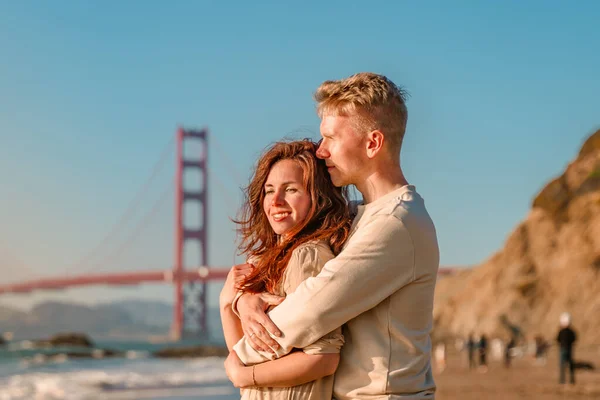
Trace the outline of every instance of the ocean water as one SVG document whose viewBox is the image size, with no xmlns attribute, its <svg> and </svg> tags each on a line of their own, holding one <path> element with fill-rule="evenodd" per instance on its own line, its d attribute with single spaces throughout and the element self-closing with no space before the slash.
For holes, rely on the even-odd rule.
<svg viewBox="0 0 600 400">
<path fill-rule="evenodd" d="M 240 398 L 239 391 L 232 386 L 226 376 L 222 358 L 172 359 L 157 359 L 150 356 L 150 352 L 165 346 L 142 342 L 117 343 L 98 343 L 98 347 L 127 350 L 125 358 L 88 359 L 72 359 L 64 355 L 48 357 L 46 351 L 31 348 L 30 342 L 25 341 L 12 343 L 0 349 L 0 400 L 26 399 L 39 400 L 89 400 L 102 399 L 113 400 L 122 399 L 181 400 L 198 399 L 231 400 Z M 61 352 L 74 349 L 61 348 Z"/>
</svg>

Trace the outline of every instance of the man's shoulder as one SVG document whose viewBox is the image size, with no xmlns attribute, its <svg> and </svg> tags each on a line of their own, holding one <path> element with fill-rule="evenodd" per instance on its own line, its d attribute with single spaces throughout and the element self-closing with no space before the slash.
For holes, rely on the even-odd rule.
<svg viewBox="0 0 600 400">
<path fill-rule="evenodd" d="M 378 216 L 388 216 L 404 222 L 414 219 L 422 220 L 423 219 L 429 220 L 430 219 L 424 203 L 424 200 L 414 188 L 411 185 L 409 188 L 392 197 L 378 208 L 374 214 Z"/>
</svg>

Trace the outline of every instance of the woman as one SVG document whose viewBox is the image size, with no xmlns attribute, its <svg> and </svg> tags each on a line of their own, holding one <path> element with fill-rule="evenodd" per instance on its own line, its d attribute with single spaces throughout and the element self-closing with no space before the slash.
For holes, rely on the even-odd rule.
<svg viewBox="0 0 600 400">
<path fill-rule="evenodd" d="M 242 239 L 240 251 L 252 260 L 253 268 L 237 266 L 232 269 L 220 297 L 221 314 L 226 342 L 229 350 L 242 338 L 243 334 L 239 319 L 232 313 L 231 304 L 238 289 L 254 293 L 266 292 L 281 296 L 291 294 L 302 281 L 319 273 L 325 263 L 339 253 L 349 234 L 351 222 L 348 211 L 345 191 L 332 185 L 325 163 L 316 157 L 317 144 L 308 140 L 277 143 L 267 150 L 260 159 L 246 192 L 246 201 L 243 207 L 241 220 L 237 221 Z M 332 399 L 333 375 L 338 365 L 340 348 L 343 344 L 343 337 L 340 327 L 311 345 L 293 352 L 288 356 L 251 367 L 244 366 L 233 351 L 226 362 L 227 373 L 235 386 L 242 388 L 242 399 L 312 399 Z"/>
</svg>

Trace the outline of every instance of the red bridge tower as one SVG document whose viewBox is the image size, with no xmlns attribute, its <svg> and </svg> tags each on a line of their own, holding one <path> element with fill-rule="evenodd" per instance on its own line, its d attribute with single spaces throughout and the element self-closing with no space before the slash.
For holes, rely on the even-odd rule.
<svg viewBox="0 0 600 400">
<path fill-rule="evenodd" d="M 208 202 L 208 172 L 207 168 L 208 154 L 208 131 L 205 129 L 197 131 L 178 128 L 177 136 L 176 183 L 175 206 L 175 246 L 173 280 L 175 288 L 174 314 L 171 335 L 173 339 L 179 340 L 188 333 L 197 336 L 207 336 L 207 323 L 206 282 L 184 282 L 184 256 L 185 245 L 197 245 L 199 249 L 199 260 L 194 260 L 200 267 L 200 275 L 204 271 L 208 274 L 207 260 Z M 184 211 L 191 208 L 185 206 L 187 201 L 198 208 L 199 221 L 188 229 L 184 223 L 185 218 Z M 192 141 L 200 141 L 200 153 L 198 158 L 184 159 L 184 144 Z M 199 180 L 193 188 L 184 187 L 184 173 L 191 170 L 195 170 L 200 173 L 192 176 L 199 176 Z"/>
</svg>

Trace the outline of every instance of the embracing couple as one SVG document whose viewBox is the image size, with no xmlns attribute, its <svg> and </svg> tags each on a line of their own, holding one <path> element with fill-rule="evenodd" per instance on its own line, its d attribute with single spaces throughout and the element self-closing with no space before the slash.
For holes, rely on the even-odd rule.
<svg viewBox="0 0 600 400">
<path fill-rule="evenodd" d="M 407 120 L 404 92 L 386 77 L 371 73 L 360 73 L 342 80 L 324 82 L 315 92 L 322 139 L 318 145 L 308 140 L 275 143 L 260 157 L 246 192 L 246 198 L 238 224 L 242 238 L 241 249 L 249 263 L 232 267 L 220 296 L 220 307 L 225 338 L 230 354 L 225 363 L 227 374 L 235 386 L 241 388 L 242 399 L 338 399 L 434 399 L 435 391 L 430 359 L 433 299 L 439 260 L 439 253 L 435 228 L 421 197 L 405 178 L 400 166 L 400 152 Z M 347 198 L 347 185 L 355 185 L 362 195 L 363 204 L 352 207 Z"/>
</svg>

